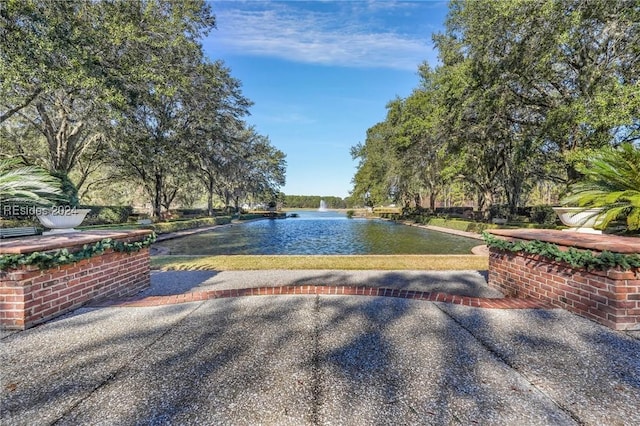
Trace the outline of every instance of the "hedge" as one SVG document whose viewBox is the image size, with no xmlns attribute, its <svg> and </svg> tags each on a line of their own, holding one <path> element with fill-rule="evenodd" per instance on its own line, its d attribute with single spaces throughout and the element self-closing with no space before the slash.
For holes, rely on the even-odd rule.
<svg viewBox="0 0 640 426">
<path fill-rule="evenodd" d="M 126 223 L 129 217 L 133 212 L 133 206 L 79 206 L 80 209 L 89 209 L 91 210 L 87 215 L 83 223 L 84 226 L 91 225 L 113 224 Z"/>
<path fill-rule="evenodd" d="M 231 216 L 221 216 L 219 217 L 214 217 L 175 221 L 169 222 L 161 222 L 144 226 L 141 228 L 154 230 L 158 234 L 174 232 L 182 230 L 192 229 L 201 227 L 226 224 L 231 223 Z"/>
<path fill-rule="evenodd" d="M 238 220 L 244 221 L 257 219 L 268 218 L 285 218 L 287 213 L 281 212 L 270 212 L 266 211 L 264 212 L 254 213 L 250 213 L 242 214 L 238 216 Z"/>
<path fill-rule="evenodd" d="M 423 217 L 417 222 L 427 225 L 437 226 L 469 232 L 480 233 L 487 229 L 495 229 L 500 227 L 495 224 L 452 219 L 448 219 L 433 217 Z"/>
</svg>

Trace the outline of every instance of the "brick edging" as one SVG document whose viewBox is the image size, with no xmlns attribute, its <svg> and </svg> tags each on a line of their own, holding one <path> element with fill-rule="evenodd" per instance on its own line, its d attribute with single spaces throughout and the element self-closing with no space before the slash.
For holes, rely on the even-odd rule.
<svg viewBox="0 0 640 426">
<path fill-rule="evenodd" d="M 393 289 L 376 287 L 354 286 L 301 285 L 303 286 L 289 286 L 246 288 L 221 290 L 205 290 L 173 295 L 138 297 L 112 301 L 104 301 L 90 306 L 95 307 L 146 307 L 177 304 L 214 299 L 253 296 L 282 295 L 352 295 L 389 297 L 439 302 L 490 309 L 548 309 L 552 307 L 541 300 L 529 298 L 486 298 L 454 295 L 445 293 L 435 293 L 423 291 Z"/>
</svg>

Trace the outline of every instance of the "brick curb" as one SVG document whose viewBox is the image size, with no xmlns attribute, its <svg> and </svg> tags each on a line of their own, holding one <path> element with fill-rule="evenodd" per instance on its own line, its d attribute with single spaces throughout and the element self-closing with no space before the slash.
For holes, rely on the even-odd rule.
<svg viewBox="0 0 640 426">
<path fill-rule="evenodd" d="M 118 300 L 93 303 L 89 307 L 146 307 L 177 304 L 214 299 L 253 296 L 282 295 L 352 295 L 390 297 L 438 302 L 490 309 L 553 309 L 550 305 L 540 300 L 529 298 L 485 298 L 454 295 L 445 293 L 436 293 L 421 291 L 359 286 L 339 286 L 304 285 L 300 286 L 288 286 L 199 291 L 173 295 L 138 297 Z"/>
</svg>

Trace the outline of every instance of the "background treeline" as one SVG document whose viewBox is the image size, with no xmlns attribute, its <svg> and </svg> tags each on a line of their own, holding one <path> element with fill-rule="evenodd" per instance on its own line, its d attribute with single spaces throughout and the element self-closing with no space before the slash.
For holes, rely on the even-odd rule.
<svg viewBox="0 0 640 426">
<path fill-rule="evenodd" d="M 205 57 L 200 42 L 216 25 L 208 2 L 201 0 L 88 1 L 84 0 L 47 1 L 24 0 L 4 2 L 0 10 L 0 158 L 20 158 L 22 165 L 38 165 L 62 180 L 70 203 L 113 205 L 150 205 L 154 217 L 176 205 L 189 206 L 197 202 L 206 203 L 210 213 L 215 205 L 237 206 L 247 199 L 256 202 L 275 200 L 285 180 L 285 155 L 244 121 L 252 104 L 241 92 L 241 84 L 221 61 L 212 61 Z"/>
<path fill-rule="evenodd" d="M 638 144 L 640 133 L 640 8 L 638 1 L 528 0 L 502 1 L 486 0 L 466 1 L 456 0 L 451 2 L 444 32 L 432 36 L 441 62 L 434 70 L 425 63 L 419 68 L 420 84 L 409 97 L 388 102 L 386 119 L 367 130 L 366 142 L 352 147 L 352 157 L 360 161 L 354 180 L 353 197 L 370 206 L 392 204 L 430 208 L 437 206 L 475 205 L 487 218 L 492 206 L 501 205 L 514 214 L 521 206 L 556 203 L 569 184 L 581 179 L 580 167 L 596 150 L 625 143 Z"/>
<path fill-rule="evenodd" d="M 351 206 L 347 204 L 348 199 L 343 199 L 339 197 L 331 196 L 312 196 L 290 195 L 283 195 L 283 207 L 288 208 L 311 208 L 315 209 L 319 208 L 321 200 L 324 200 L 328 209 L 343 209 Z"/>
</svg>

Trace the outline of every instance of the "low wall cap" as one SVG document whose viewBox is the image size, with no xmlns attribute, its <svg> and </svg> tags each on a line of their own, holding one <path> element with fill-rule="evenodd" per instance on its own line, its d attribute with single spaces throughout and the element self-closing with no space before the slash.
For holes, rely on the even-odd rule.
<svg viewBox="0 0 640 426">
<path fill-rule="evenodd" d="M 624 254 L 640 254 L 640 238 L 636 237 L 627 237 L 605 234 L 590 234 L 555 230 L 535 229 L 492 229 L 487 232 L 498 237 L 503 237 L 531 241 L 536 240 L 551 243 L 562 246 L 599 251 L 607 251 Z"/>
</svg>

